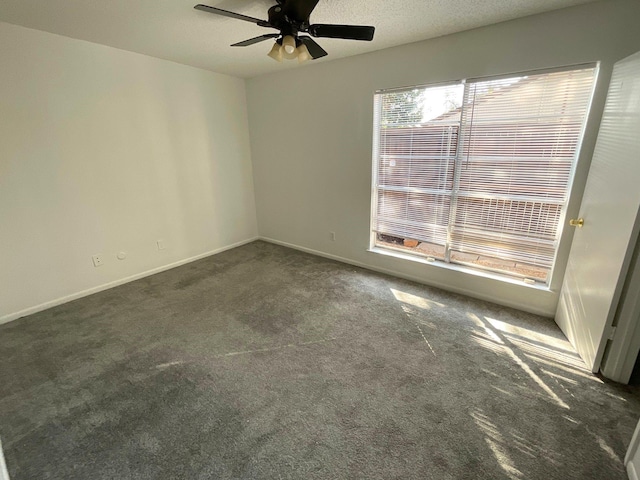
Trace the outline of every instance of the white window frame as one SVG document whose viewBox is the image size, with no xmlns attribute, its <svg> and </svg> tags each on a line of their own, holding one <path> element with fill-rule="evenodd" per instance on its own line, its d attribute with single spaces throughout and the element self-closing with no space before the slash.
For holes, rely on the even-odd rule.
<svg viewBox="0 0 640 480">
<path fill-rule="evenodd" d="M 456 271 L 545 290 L 549 289 L 555 275 L 557 262 L 563 236 L 568 206 L 570 201 L 577 167 L 581 155 L 585 132 L 587 128 L 599 75 L 600 62 L 592 62 L 555 68 L 543 69 L 480 77 L 474 77 L 453 81 L 418 85 L 405 87 L 381 89 L 374 92 L 374 102 L 372 166 L 370 234 L 370 243 L 368 251 L 376 253 Z M 380 94 L 456 85 L 465 85 L 465 99 L 467 84 L 483 81 L 488 81 L 584 69 L 594 68 L 593 81 L 589 98 L 571 167 L 568 180 L 565 200 L 562 205 L 556 237 L 558 243 L 555 247 L 553 261 L 545 282 L 535 281 L 523 275 L 512 274 L 508 272 L 459 263 L 450 263 L 448 244 L 445 250 L 447 258 L 443 261 L 412 252 L 387 246 L 383 247 L 376 244 L 377 234 L 375 227 L 378 210 L 378 163 L 380 156 L 380 137 L 379 133 L 380 117 L 380 111 L 375 106 L 375 97 Z"/>
</svg>

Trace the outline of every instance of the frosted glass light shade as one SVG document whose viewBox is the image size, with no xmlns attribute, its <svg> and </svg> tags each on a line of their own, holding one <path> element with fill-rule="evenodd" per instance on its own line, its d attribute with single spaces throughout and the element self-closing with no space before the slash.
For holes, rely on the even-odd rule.
<svg viewBox="0 0 640 480">
<path fill-rule="evenodd" d="M 283 54 L 282 50 L 283 50 L 282 46 L 280 45 L 276 42 L 269 53 L 268 52 L 268 56 L 279 62 L 283 62 Z"/>
<path fill-rule="evenodd" d="M 283 40 L 282 44 L 284 51 L 284 53 L 290 55 L 294 53 L 296 49 L 296 41 L 294 37 L 289 35 L 288 35 L 283 38 Z"/>
<path fill-rule="evenodd" d="M 293 60 L 297 58 L 298 56 L 297 49 L 293 49 L 295 50 L 291 53 L 287 53 L 285 49 L 283 47 L 283 57 L 288 60 Z"/>
<path fill-rule="evenodd" d="M 300 64 L 305 62 L 311 59 L 311 56 L 305 44 L 301 43 L 297 48 L 297 55 L 298 61 Z"/>
</svg>

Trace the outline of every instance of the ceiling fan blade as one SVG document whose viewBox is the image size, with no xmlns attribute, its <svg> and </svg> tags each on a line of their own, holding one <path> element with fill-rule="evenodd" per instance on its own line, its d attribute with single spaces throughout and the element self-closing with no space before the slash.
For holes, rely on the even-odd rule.
<svg viewBox="0 0 640 480">
<path fill-rule="evenodd" d="M 299 39 L 307 48 L 312 58 L 315 59 L 323 57 L 329 54 L 317 43 L 311 37 L 305 36 L 300 36 Z"/>
<path fill-rule="evenodd" d="M 199 5 L 194 6 L 195 9 L 219 15 L 242 20 L 257 24 L 263 26 L 267 23 L 266 21 L 256 18 L 221 9 L 201 4 L 197 4 Z"/>
<path fill-rule="evenodd" d="M 319 0 L 284 0 L 284 10 L 286 15 L 290 18 L 292 18 L 300 22 L 304 22 L 308 20 L 310 15 L 316 6 Z"/>
<path fill-rule="evenodd" d="M 312 36 L 317 37 L 336 38 L 368 41 L 372 41 L 376 27 L 368 26 L 344 25 L 320 24 L 309 25 L 308 31 Z"/>
<path fill-rule="evenodd" d="M 243 47 L 252 45 L 269 39 L 278 37 L 280 34 L 278 33 L 274 33 L 276 34 L 267 34 L 256 37 L 240 42 L 230 45 L 233 47 Z"/>
</svg>

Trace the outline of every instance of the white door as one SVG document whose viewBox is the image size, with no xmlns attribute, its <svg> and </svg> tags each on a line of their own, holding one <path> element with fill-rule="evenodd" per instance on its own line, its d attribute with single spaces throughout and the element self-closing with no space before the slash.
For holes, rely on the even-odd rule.
<svg viewBox="0 0 640 480">
<path fill-rule="evenodd" d="M 598 371 L 621 291 L 637 236 L 638 218 L 640 203 L 640 51 L 615 65 L 595 150 L 579 215 L 584 221 L 583 227 L 576 227 L 555 321 L 593 372 Z"/>
</svg>

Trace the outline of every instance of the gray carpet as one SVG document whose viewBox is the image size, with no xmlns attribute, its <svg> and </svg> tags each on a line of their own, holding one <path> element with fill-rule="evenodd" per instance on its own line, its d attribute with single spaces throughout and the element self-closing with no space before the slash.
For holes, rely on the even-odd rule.
<svg viewBox="0 0 640 480">
<path fill-rule="evenodd" d="M 501 479 L 626 479 L 621 460 L 640 414 L 639 390 L 606 382 L 588 373 L 550 320 L 345 265 L 260 241 L 206 259 L 106 291 L 0 326 L 0 431 L 12 480 L 51 479 Z"/>
</svg>

